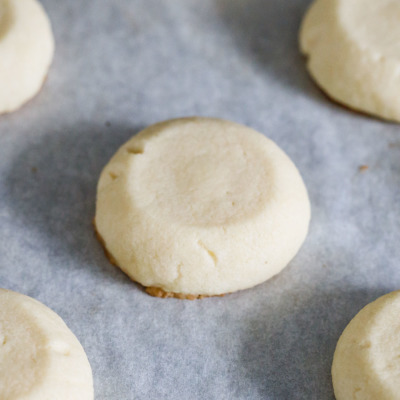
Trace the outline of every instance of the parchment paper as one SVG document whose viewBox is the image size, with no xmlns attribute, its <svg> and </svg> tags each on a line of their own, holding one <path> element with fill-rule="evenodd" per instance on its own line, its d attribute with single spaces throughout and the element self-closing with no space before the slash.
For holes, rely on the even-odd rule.
<svg viewBox="0 0 400 400">
<path fill-rule="evenodd" d="M 17 112 L 0 117 L 0 285 L 35 297 L 58 313 L 80 340 L 86 351 L 94 373 L 96 400 L 155 399 L 222 399 L 333 400 L 330 371 L 334 348 L 343 329 L 359 309 L 382 294 L 400 288 L 400 226 L 399 215 L 400 189 L 400 125 L 382 122 L 348 110 L 329 101 L 310 80 L 298 50 L 297 31 L 309 0 L 70 0 L 66 1 L 42 0 L 52 22 L 56 41 L 55 59 L 41 94 Z M 313 214 L 309 235 L 299 254 L 281 274 L 256 288 L 219 298 L 191 301 L 152 299 L 106 259 L 92 229 L 97 179 L 103 166 L 122 143 L 145 126 L 161 120 L 188 115 L 216 116 L 249 125 L 275 140 L 297 164 L 309 190 Z"/>
</svg>

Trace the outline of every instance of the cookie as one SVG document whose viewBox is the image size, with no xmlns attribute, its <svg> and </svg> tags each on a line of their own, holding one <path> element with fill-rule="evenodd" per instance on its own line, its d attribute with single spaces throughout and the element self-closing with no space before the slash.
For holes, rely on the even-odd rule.
<svg viewBox="0 0 400 400">
<path fill-rule="evenodd" d="M 308 58 L 308 70 L 315 81 L 329 97 L 353 109 L 386 119 L 400 122 L 400 99 L 398 95 L 400 88 L 400 48 L 398 44 L 400 40 L 400 2 L 396 0 L 315 0 L 304 18 L 300 32 L 300 46 L 302 51 Z"/>
<path fill-rule="evenodd" d="M 46 399 L 69 400 L 94 400 L 93 387 L 91 368 L 84 351 L 77 339 L 57 314 L 39 302 L 29 297 L 0 288 L 0 398 L 6 400 L 42 400 Z"/>
<path fill-rule="evenodd" d="M 43 8 L 37 0 L 0 0 L 0 113 L 10 112 L 19 108 L 38 93 L 42 86 L 45 79 L 53 57 L 54 49 L 54 40 L 49 20 Z"/>
<path fill-rule="evenodd" d="M 332 368 L 332 376 L 336 400 L 398 400 L 400 396 L 400 382 L 399 378 L 400 364 L 400 290 L 381 297 L 364 308 L 357 314 L 345 329 L 338 342 L 334 356 Z"/>
<path fill-rule="evenodd" d="M 102 171 L 98 184 L 95 226 L 111 259 L 135 281 L 148 288 L 149 294 L 164 297 L 193 298 L 220 295 L 251 287 L 265 281 L 280 272 L 296 254 L 306 237 L 310 216 L 310 204 L 305 186 L 296 167 L 278 146 L 258 132 L 236 123 L 210 118 L 185 118 L 163 122 L 145 129 L 122 146 Z"/>
</svg>

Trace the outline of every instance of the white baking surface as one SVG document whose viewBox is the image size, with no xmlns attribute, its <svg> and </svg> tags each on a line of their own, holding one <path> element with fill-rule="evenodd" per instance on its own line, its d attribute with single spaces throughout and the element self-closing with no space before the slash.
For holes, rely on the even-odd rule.
<svg viewBox="0 0 400 400">
<path fill-rule="evenodd" d="M 361 307 L 383 294 L 400 288 L 400 126 L 369 118 L 331 103 L 309 79 L 297 43 L 298 26 L 310 1 L 304 0 L 70 0 L 66 1 L 42 0 L 51 18 L 56 40 L 56 56 L 41 94 L 17 112 L 0 117 L 0 286 L 35 297 L 58 313 L 78 337 L 87 353 L 93 369 L 96 400 L 155 399 L 229 399 L 318 400 L 333 399 L 330 370 L 335 344 L 342 330 Z M 297 164 L 309 190 L 313 214 L 309 235 L 299 254 L 281 274 L 257 288 L 222 297 L 191 302 L 150 297 L 107 261 L 92 229 L 97 179 L 103 166 L 122 143 L 145 126 L 161 120 L 190 115 L 221 117 L 251 126 L 275 140 Z"/>
</svg>

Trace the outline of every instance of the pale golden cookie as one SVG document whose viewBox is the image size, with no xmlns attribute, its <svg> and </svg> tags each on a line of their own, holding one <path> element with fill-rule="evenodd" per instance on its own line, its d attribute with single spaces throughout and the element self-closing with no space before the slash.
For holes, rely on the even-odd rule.
<svg viewBox="0 0 400 400">
<path fill-rule="evenodd" d="M 41 303 L 29 297 L 0 288 L 0 400 L 94 400 L 93 385 L 91 369 L 84 351 L 77 339 L 58 315 Z"/>
<path fill-rule="evenodd" d="M 37 0 L 0 0 L 0 113 L 15 111 L 39 92 L 47 75 L 54 54 L 54 40 L 49 20 L 43 8 Z"/>
<path fill-rule="evenodd" d="M 116 264 L 134 280 L 149 288 L 148 292 L 164 297 L 194 297 L 219 295 L 251 287 L 268 279 L 283 269 L 294 256 L 306 237 L 310 216 L 310 206 L 305 186 L 295 166 L 277 145 L 252 129 L 227 121 L 205 118 L 187 118 L 163 122 L 147 128 L 122 146 L 104 169 L 99 180 L 95 224 L 108 252 Z"/>
<path fill-rule="evenodd" d="M 362 309 L 352 320 L 345 329 L 338 342 L 334 356 L 332 368 L 332 375 L 335 394 L 337 400 L 400 400 L 400 291 L 396 291 L 379 298 Z"/>
<path fill-rule="evenodd" d="M 396 0 L 315 0 L 304 18 L 300 33 L 300 44 L 302 52 L 308 57 L 308 68 L 311 75 L 320 87 L 333 99 L 351 108 L 389 120 L 400 121 L 400 40 L 400 2 Z"/>
</svg>

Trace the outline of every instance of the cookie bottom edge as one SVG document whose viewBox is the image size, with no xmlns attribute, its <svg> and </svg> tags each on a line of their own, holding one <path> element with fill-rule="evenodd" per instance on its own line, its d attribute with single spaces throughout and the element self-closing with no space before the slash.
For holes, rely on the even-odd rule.
<svg viewBox="0 0 400 400">
<path fill-rule="evenodd" d="M 213 297 L 223 297 L 230 293 L 212 295 L 198 294 L 190 294 L 170 292 L 165 291 L 158 287 L 153 287 L 151 286 L 147 287 L 131 278 L 129 275 L 127 275 L 131 280 L 141 286 L 147 294 L 153 297 L 162 298 L 173 298 L 183 300 L 192 300 L 208 298 Z M 94 228 L 95 234 L 103 249 L 105 255 L 109 262 L 116 267 L 122 270 L 117 263 L 116 260 L 109 250 L 107 249 L 105 241 L 97 229 L 95 218 L 93 218 L 92 223 Z"/>
</svg>

